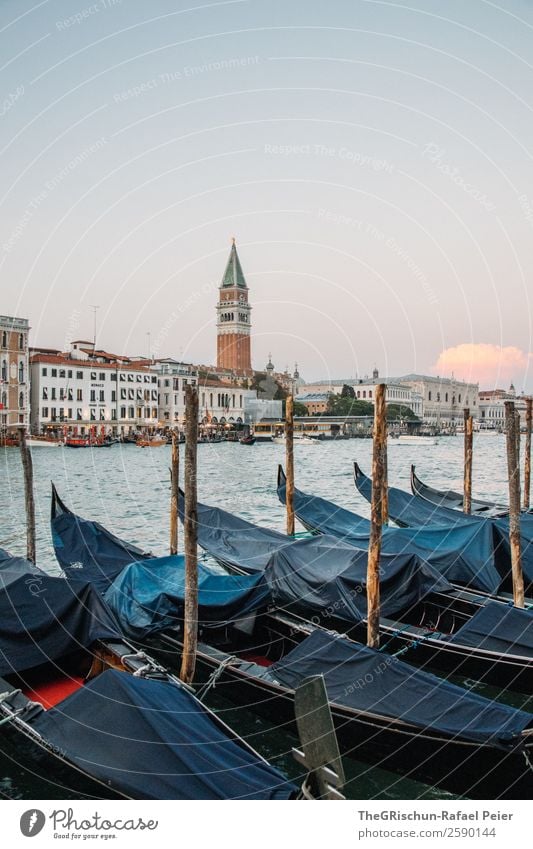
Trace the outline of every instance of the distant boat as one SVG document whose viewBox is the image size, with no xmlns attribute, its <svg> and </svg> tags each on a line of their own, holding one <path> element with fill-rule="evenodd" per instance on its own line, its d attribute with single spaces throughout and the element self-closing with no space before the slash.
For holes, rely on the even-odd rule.
<svg viewBox="0 0 533 849">
<path fill-rule="evenodd" d="M 245 445 L 254 445 L 256 441 L 255 437 L 251 435 L 246 435 L 248 436 L 244 436 L 239 440 L 240 444 Z"/>
<path fill-rule="evenodd" d="M 435 437 L 414 435 L 401 435 L 398 437 L 390 437 L 390 444 L 405 445 L 435 445 L 439 442 Z"/>
<path fill-rule="evenodd" d="M 299 434 L 295 433 L 293 438 L 294 444 L 307 445 L 314 445 L 319 444 L 317 440 L 303 434 Z M 285 435 L 280 435 L 272 437 L 272 443 L 277 444 L 286 445 L 286 440 Z"/>
<path fill-rule="evenodd" d="M 138 439 L 136 443 L 137 447 L 149 447 L 151 448 L 164 446 L 168 444 L 166 438 L 157 437 L 152 439 Z"/>
<path fill-rule="evenodd" d="M 34 437 L 26 438 L 26 445 L 30 448 L 54 448 L 58 447 L 64 443 L 60 442 L 62 441 L 45 438 Z"/>
</svg>

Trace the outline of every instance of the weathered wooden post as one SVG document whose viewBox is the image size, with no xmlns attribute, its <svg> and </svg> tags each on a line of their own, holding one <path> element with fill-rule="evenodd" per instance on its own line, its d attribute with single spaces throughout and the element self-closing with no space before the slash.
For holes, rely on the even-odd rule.
<svg viewBox="0 0 533 849">
<path fill-rule="evenodd" d="M 198 580 L 197 557 L 197 450 L 198 428 L 198 393 L 195 387 L 186 385 L 186 429 L 185 452 L 185 488 L 184 521 L 185 577 L 184 622 L 183 652 L 180 676 L 185 683 L 192 683 L 195 669 L 198 631 Z"/>
<path fill-rule="evenodd" d="M 379 648 L 380 593 L 379 574 L 383 517 L 383 489 L 386 484 L 386 461 L 387 439 L 386 412 L 385 394 L 386 388 L 385 384 L 378 384 L 375 389 L 373 443 L 372 477 L 371 518 L 371 529 L 369 545 L 367 572 L 367 643 L 369 647 Z"/>
<path fill-rule="evenodd" d="M 516 431 L 517 427 L 514 402 L 506 400 L 505 405 L 506 435 L 509 488 L 509 529 L 514 603 L 516 607 L 524 608 L 524 585 L 521 561 L 520 526 L 520 470 L 518 459 Z"/>
<path fill-rule="evenodd" d="M 294 497 L 294 402 L 292 396 L 288 396 L 286 400 L 285 427 L 286 455 L 286 504 L 287 534 L 291 536 L 295 534 Z"/>
<path fill-rule="evenodd" d="M 31 454 L 26 442 L 26 430 L 22 426 L 19 430 L 19 441 L 24 479 L 26 523 L 27 549 L 27 560 L 36 564 L 36 542 L 35 511 L 33 485 L 33 467 Z"/>
<path fill-rule="evenodd" d="M 171 490 L 170 513 L 170 554 L 173 555 L 177 554 L 178 546 L 178 510 L 179 488 L 179 449 L 178 434 L 175 427 L 172 432 L 171 467 Z"/>
<path fill-rule="evenodd" d="M 464 408 L 464 483 L 463 506 L 463 511 L 466 515 L 471 513 L 472 483 L 473 436 L 473 418 L 470 414 L 469 408 Z"/>
<path fill-rule="evenodd" d="M 530 397 L 526 399 L 526 433 L 525 446 L 524 469 L 524 509 L 529 511 L 530 504 L 531 470 L 531 446 L 533 399 Z"/>
</svg>

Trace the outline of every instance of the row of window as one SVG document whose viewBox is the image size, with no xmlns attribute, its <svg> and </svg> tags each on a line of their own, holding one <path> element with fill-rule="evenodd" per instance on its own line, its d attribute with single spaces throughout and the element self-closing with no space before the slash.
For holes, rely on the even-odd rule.
<svg viewBox="0 0 533 849">
<path fill-rule="evenodd" d="M 144 375 L 120 372 L 119 376 L 120 382 L 134 382 L 157 383 L 157 375 Z M 74 373 L 72 369 L 64 369 L 50 368 L 50 377 L 58 377 L 62 379 L 72 379 Z M 88 379 L 104 382 L 108 373 L 92 371 Z M 87 374 L 83 371 L 77 369 L 76 374 L 76 380 L 82 380 L 87 378 Z M 109 372 L 110 381 L 117 381 L 117 372 Z M 42 367 L 41 372 L 43 377 L 48 377 L 48 367 Z"/>
<path fill-rule="evenodd" d="M 8 336 L 7 331 L 4 330 L 2 333 L 1 342 L 1 348 L 8 348 Z M 18 346 L 20 350 L 24 350 L 25 346 L 25 334 L 21 333 L 18 338 Z"/>
<path fill-rule="evenodd" d="M 462 394 L 458 394 L 456 402 L 456 396 L 452 394 L 452 405 L 455 405 L 456 403 L 461 404 L 462 400 Z M 441 393 L 437 391 L 436 396 L 436 402 L 441 402 Z M 447 391 L 445 394 L 444 402 L 448 404 L 449 398 L 449 394 Z M 428 401 L 432 401 L 432 391 L 428 391 Z M 467 396 L 465 400 L 465 406 L 469 407 L 469 397 Z M 473 406 L 476 406 L 476 402 L 477 401 L 473 400 Z"/>
<path fill-rule="evenodd" d="M 235 312 L 229 313 L 222 313 L 220 316 L 220 322 L 231 322 L 235 321 Z M 238 321 L 243 323 L 247 323 L 249 321 L 249 317 L 247 313 L 238 312 Z"/>
<path fill-rule="evenodd" d="M 2 391 L 0 398 L 2 409 L 8 409 L 8 395 L 6 391 Z M 25 405 L 25 397 L 23 392 L 20 392 L 18 399 L 18 408 L 23 409 Z"/>
<path fill-rule="evenodd" d="M 179 382 L 179 378 L 174 377 L 172 380 L 172 387 L 175 392 L 180 389 Z M 189 384 L 189 379 L 183 377 L 182 382 L 182 388 Z M 170 388 L 170 379 L 165 379 L 163 384 L 165 388 Z M 190 385 L 195 387 L 196 383 L 196 379 L 190 379 Z"/>
<path fill-rule="evenodd" d="M 72 420 L 83 421 L 83 412 L 82 408 L 76 408 L 76 412 L 75 417 L 73 408 L 66 408 L 46 407 L 41 407 L 41 418 L 60 422 Z M 122 406 L 120 409 L 120 419 L 158 419 L 158 414 L 157 408 L 128 407 Z M 89 412 L 90 421 L 105 421 L 106 419 L 104 408 L 97 411 L 92 408 Z M 117 421 L 117 409 L 111 409 L 111 420 Z"/>
</svg>

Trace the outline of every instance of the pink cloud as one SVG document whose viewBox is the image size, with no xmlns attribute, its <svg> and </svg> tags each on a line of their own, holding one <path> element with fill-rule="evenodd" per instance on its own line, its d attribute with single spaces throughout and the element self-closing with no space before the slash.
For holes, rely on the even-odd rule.
<svg viewBox="0 0 533 849">
<path fill-rule="evenodd" d="M 517 391 L 521 389 L 531 355 L 514 346 L 503 347 L 487 343 L 464 343 L 443 350 L 432 368 L 433 372 L 442 376 L 448 376 L 453 372 L 456 378 L 480 383 L 480 388 L 488 389 L 493 388 L 507 388 L 511 381 L 514 381 Z"/>
</svg>

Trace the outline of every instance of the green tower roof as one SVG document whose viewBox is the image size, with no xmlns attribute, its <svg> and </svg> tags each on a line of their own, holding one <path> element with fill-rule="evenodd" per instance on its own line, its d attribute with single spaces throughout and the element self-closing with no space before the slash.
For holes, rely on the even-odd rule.
<svg viewBox="0 0 533 849">
<path fill-rule="evenodd" d="M 233 241 L 227 265 L 223 277 L 221 287 L 237 287 L 246 289 L 247 285 L 238 256 L 235 243 L 235 238 Z"/>
</svg>

